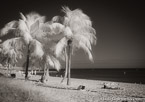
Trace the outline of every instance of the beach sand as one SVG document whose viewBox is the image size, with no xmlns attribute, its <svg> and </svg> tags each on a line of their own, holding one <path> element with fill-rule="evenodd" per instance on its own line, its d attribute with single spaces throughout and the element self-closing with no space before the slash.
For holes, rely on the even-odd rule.
<svg viewBox="0 0 145 102">
<path fill-rule="evenodd" d="M 24 80 L 24 77 L 11 78 L 7 78 L 2 76 L 0 78 L 0 102 L 49 102 L 145 102 L 145 85 L 141 84 L 122 83 L 120 82 L 102 81 L 94 80 L 78 79 L 72 78 L 71 81 L 71 85 L 69 86 L 66 85 L 66 80 L 62 83 L 60 83 L 62 79 L 63 78 L 57 77 L 50 77 L 47 83 L 43 84 L 44 83 L 39 82 L 40 76 L 36 76 L 32 75 L 30 79 L 28 81 Z M 81 85 L 86 87 L 82 90 L 77 88 Z M 109 88 L 104 88 L 104 84 L 105 85 L 109 86 Z"/>
</svg>

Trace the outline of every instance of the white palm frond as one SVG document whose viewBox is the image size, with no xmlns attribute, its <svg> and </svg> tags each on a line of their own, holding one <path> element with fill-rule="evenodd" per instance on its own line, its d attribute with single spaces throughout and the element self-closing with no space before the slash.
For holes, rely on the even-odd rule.
<svg viewBox="0 0 145 102">
<path fill-rule="evenodd" d="M 93 36 L 97 33 L 96 32 L 94 28 L 92 26 L 92 22 L 89 17 L 85 14 L 84 14 L 82 10 L 78 9 L 72 10 L 72 11 L 67 7 L 63 7 L 64 13 L 65 11 L 66 17 L 64 18 L 66 18 L 64 22 L 66 22 L 67 26 L 69 26 L 73 33 L 74 34 L 78 33 L 76 34 L 82 33 L 80 34 L 87 33 L 89 34 L 87 35 Z"/>
<path fill-rule="evenodd" d="M 28 33 L 29 32 L 29 28 L 23 20 L 19 20 L 19 24 L 18 28 L 20 31 L 25 33 L 26 31 Z M 22 34 L 23 34 L 23 33 L 22 32 Z"/>
<path fill-rule="evenodd" d="M 20 50 L 22 50 L 22 46 L 21 46 L 19 45 L 21 42 L 21 45 L 23 44 L 22 43 L 21 40 L 22 42 L 21 38 L 11 38 L 13 39 L 9 39 L 3 42 L 1 45 L 2 52 L 1 52 L 4 56 L 8 56 L 11 60 L 13 63 L 18 61 L 18 59 L 21 59 L 23 55 L 23 52 L 22 54 Z"/>
<path fill-rule="evenodd" d="M 28 33 L 23 33 L 23 36 L 22 36 L 25 43 L 27 45 L 33 40 L 32 36 Z"/>
<path fill-rule="evenodd" d="M 3 36 L 7 34 L 11 31 L 12 31 L 16 29 L 18 25 L 18 21 L 14 21 L 16 20 L 12 21 L 8 23 L 1 29 L 0 36 Z"/>
<path fill-rule="evenodd" d="M 65 12 L 67 19 L 68 17 L 68 21 L 69 23 L 68 24 L 72 30 L 76 30 L 80 27 L 88 26 L 92 26 L 92 23 L 90 19 L 87 15 L 82 12 L 83 11 L 79 9 L 71 10 L 67 7 L 63 7 L 63 11 Z"/>
<path fill-rule="evenodd" d="M 45 16 L 41 16 L 41 15 L 35 12 L 32 12 L 26 15 L 27 20 L 27 24 L 30 26 L 38 20 L 40 23 L 44 23 L 45 21 Z"/>
<path fill-rule="evenodd" d="M 81 10 L 79 9 L 71 10 L 67 7 L 63 7 L 63 10 L 61 10 L 65 13 L 64 22 L 65 26 L 71 29 L 72 34 L 71 37 L 72 35 L 72 40 L 73 48 L 80 48 L 84 50 L 88 55 L 90 60 L 93 61 L 93 57 L 91 53 L 91 46 L 92 44 L 96 44 L 96 40 L 97 40 L 96 36 L 96 32 L 94 28 L 92 26 L 92 22 L 90 18 Z M 66 33 L 65 33 L 66 36 L 70 34 Z"/>
<path fill-rule="evenodd" d="M 59 41 L 55 47 L 55 54 L 57 57 L 61 56 L 63 52 L 67 45 L 67 41 L 68 39 L 64 37 L 65 38 L 63 38 Z"/>
<path fill-rule="evenodd" d="M 39 28 L 39 21 L 37 20 L 36 22 L 31 25 L 30 30 L 31 35 L 32 34 L 36 32 Z"/>
<path fill-rule="evenodd" d="M 63 33 L 65 28 L 64 25 L 63 25 L 59 23 L 50 23 L 52 24 L 48 23 L 44 23 L 46 24 L 42 25 L 40 29 L 42 30 L 40 35 L 43 35 L 40 37 L 45 38 L 47 38 L 49 42 L 50 41 L 56 41 L 56 42 L 60 40 L 60 39 L 64 37 L 64 34 Z"/>
<path fill-rule="evenodd" d="M 74 35 L 73 40 L 73 46 L 79 46 L 79 43 L 83 43 L 89 50 L 92 50 L 90 41 L 89 40 L 86 36 L 76 35 Z"/>
<path fill-rule="evenodd" d="M 26 22 L 26 17 L 24 16 L 22 12 L 20 12 L 20 16 L 24 22 L 25 20 Z"/>
<path fill-rule="evenodd" d="M 41 59 L 43 57 L 44 53 L 42 44 L 38 41 L 37 40 L 33 40 L 30 45 L 31 55 L 31 56 L 39 59 L 40 58 Z"/>
<path fill-rule="evenodd" d="M 89 49 L 84 43 L 80 42 L 78 46 L 76 47 L 81 48 L 88 54 L 88 56 L 90 61 L 94 62 L 93 59 L 93 57 L 91 51 Z"/>
<path fill-rule="evenodd" d="M 63 33 L 64 27 L 65 26 L 59 23 L 52 23 L 50 27 L 51 27 L 52 32 L 56 35 L 56 34 L 60 34 L 62 31 Z"/>
<path fill-rule="evenodd" d="M 54 16 L 51 21 L 54 23 L 57 23 L 55 22 L 62 24 L 64 23 L 64 17 L 58 16 Z"/>
<path fill-rule="evenodd" d="M 64 36 L 65 36 L 70 39 L 74 36 L 73 35 L 72 31 L 69 27 L 65 27 L 64 32 Z"/>
<path fill-rule="evenodd" d="M 59 71 L 61 67 L 61 65 L 58 59 L 53 56 L 47 56 L 46 58 L 46 62 L 52 67 Z"/>
</svg>

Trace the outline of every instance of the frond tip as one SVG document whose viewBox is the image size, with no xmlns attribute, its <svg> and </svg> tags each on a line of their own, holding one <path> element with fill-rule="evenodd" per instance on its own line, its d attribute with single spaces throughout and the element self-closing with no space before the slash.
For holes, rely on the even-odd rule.
<svg viewBox="0 0 145 102">
<path fill-rule="evenodd" d="M 0 30 L 0 36 L 3 36 L 9 33 L 10 31 L 15 30 L 18 25 L 18 22 L 16 21 L 12 21 L 8 23 Z"/>
<path fill-rule="evenodd" d="M 71 11 L 68 6 L 62 6 L 62 12 L 66 13 Z"/>
</svg>

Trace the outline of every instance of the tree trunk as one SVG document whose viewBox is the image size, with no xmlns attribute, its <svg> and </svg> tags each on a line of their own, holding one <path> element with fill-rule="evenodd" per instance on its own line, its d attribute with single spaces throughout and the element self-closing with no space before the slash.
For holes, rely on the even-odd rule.
<svg viewBox="0 0 145 102">
<path fill-rule="evenodd" d="M 7 75 L 10 75 L 11 74 L 10 67 L 10 58 L 8 58 L 7 63 Z"/>
<path fill-rule="evenodd" d="M 25 77 L 26 81 L 28 78 L 28 74 L 29 62 L 30 52 L 29 45 L 28 45 L 27 58 L 26 62 L 27 60 L 26 64 Z"/>
<path fill-rule="evenodd" d="M 67 78 L 68 68 L 68 57 L 67 48 L 65 48 L 65 74 L 61 82 L 61 83 Z"/>
<path fill-rule="evenodd" d="M 48 81 L 49 75 L 49 70 L 46 66 L 45 64 L 44 68 L 44 72 L 41 78 L 41 82 L 44 83 L 47 81 Z"/>
<path fill-rule="evenodd" d="M 48 80 L 49 76 L 49 68 L 46 68 L 46 77 Z"/>
<path fill-rule="evenodd" d="M 68 70 L 68 72 L 67 85 L 71 85 L 71 78 L 70 80 L 71 74 L 71 54 L 72 52 L 71 51 L 72 47 L 71 49 L 71 44 L 69 44 L 68 47 L 68 66 L 67 64 L 68 68 L 67 72 Z"/>
</svg>

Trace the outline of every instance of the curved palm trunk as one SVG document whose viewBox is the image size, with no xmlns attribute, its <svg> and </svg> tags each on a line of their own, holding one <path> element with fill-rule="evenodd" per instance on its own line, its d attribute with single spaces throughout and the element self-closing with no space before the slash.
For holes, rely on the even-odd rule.
<svg viewBox="0 0 145 102">
<path fill-rule="evenodd" d="M 71 85 L 71 79 L 70 81 L 71 75 L 71 46 L 68 46 L 68 71 L 67 69 L 68 73 L 67 85 Z"/>
<path fill-rule="evenodd" d="M 61 83 L 67 78 L 68 68 L 68 57 L 67 48 L 65 48 L 65 74 L 61 82 Z"/>
<path fill-rule="evenodd" d="M 25 74 L 25 79 L 28 79 L 28 73 L 29 63 L 30 51 L 29 47 L 30 43 L 28 46 L 27 57 L 26 67 Z"/>
<path fill-rule="evenodd" d="M 65 75 L 62 81 L 60 82 L 63 82 L 66 78 L 67 76 L 67 85 L 71 85 L 71 79 L 70 81 L 71 73 L 71 61 L 72 47 L 72 40 L 68 40 L 66 49 L 65 54 L 66 60 L 66 64 Z"/>
</svg>

